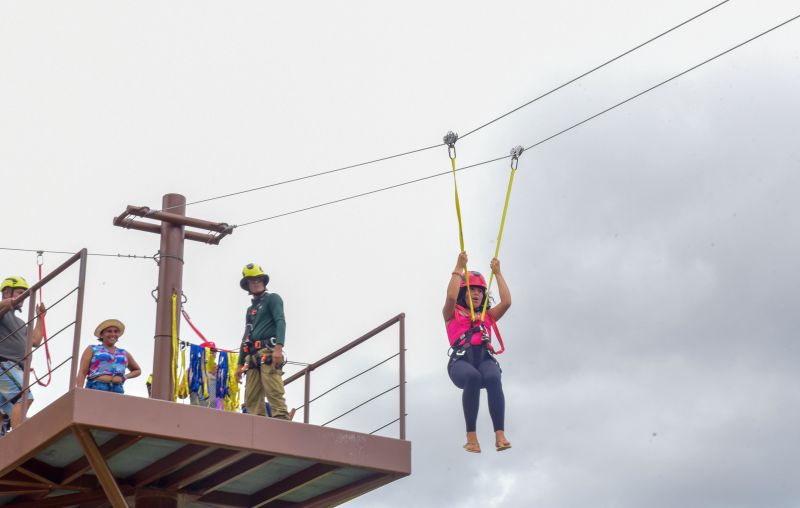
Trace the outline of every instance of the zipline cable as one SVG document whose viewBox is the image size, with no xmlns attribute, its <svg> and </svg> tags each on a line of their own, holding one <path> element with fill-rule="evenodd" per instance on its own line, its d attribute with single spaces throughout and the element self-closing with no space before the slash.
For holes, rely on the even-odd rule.
<svg viewBox="0 0 800 508">
<path fill-rule="evenodd" d="M 581 79 L 639 49 L 704 15 L 727 3 L 730 0 L 725 0 L 705 10 L 638 45 L 631 49 L 626 51 L 570 80 L 517 107 L 498 117 L 493 119 L 466 133 L 460 136 L 462 139 L 514 113 L 539 100 L 544 98 L 561 89 Z"/>
<path fill-rule="evenodd" d="M 0 247 L 0 250 L 24 252 L 46 253 L 61 254 L 73 255 L 77 252 L 34 249 L 4 247 Z M 86 255 L 91 256 L 115 257 L 120 258 L 143 259 L 155 260 L 155 256 L 146 256 L 130 254 L 126 254 L 94 253 L 90 252 Z"/>
<path fill-rule="evenodd" d="M 573 78 L 563 83 L 533 99 L 473 129 L 460 137 L 463 138 L 480 130 L 544 98 L 569 85 L 595 72 L 661 38 L 666 35 L 714 10 L 731 0 L 724 0 L 719 3 L 689 18 L 657 35 Z M 436 144 L 370 160 L 282 181 L 220 195 L 165 208 L 157 211 L 168 211 L 179 206 L 188 206 L 239 195 L 304 180 L 326 175 L 414 154 L 440 147 L 441 143 Z"/>
<path fill-rule="evenodd" d="M 330 201 L 298 209 L 272 216 L 247 222 L 232 227 L 239 228 L 266 221 L 290 215 L 307 211 L 325 206 L 342 202 L 358 198 L 412 184 L 438 177 L 451 174 L 451 171 L 446 171 L 411 180 L 361 193 Z M 463 167 L 455 170 L 460 171 L 494 162 L 508 158 L 508 156 L 503 156 Z"/>
<path fill-rule="evenodd" d="M 574 129 L 639 97 L 664 85 L 745 45 L 800 18 L 800 14 L 791 18 L 744 41 L 655 85 L 562 130 L 524 148 L 526 151 L 534 148 Z M 450 174 L 450 171 L 445 171 L 361 193 L 314 205 L 243 223 L 232 227 L 239 228 L 283 217 L 350 200 L 412 184 Z M 459 168 L 455 171 L 464 170 L 509 158 L 509 156 L 503 156 Z"/>
<path fill-rule="evenodd" d="M 671 77 L 616 104 L 589 117 L 573 125 L 535 143 L 525 148 L 527 150 L 534 148 L 591 120 L 615 109 L 645 94 L 670 82 L 745 45 L 787 24 L 800 18 L 800 14 L 795 16 L 728 49 Z"/>
</svg>

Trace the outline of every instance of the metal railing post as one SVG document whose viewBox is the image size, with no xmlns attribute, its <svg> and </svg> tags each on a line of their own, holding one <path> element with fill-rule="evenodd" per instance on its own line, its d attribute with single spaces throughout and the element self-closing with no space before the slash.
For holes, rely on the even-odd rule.
<svg viewBox="0 0 800 508">
<path fill-rule="evenodd" d="M 311 371 L 307 366 L 305 374 L 304 400 L 304 423 L 309 423 L 310 419 L 310 377 Z"/>
<path fill-rule="evenodd" d="M 86 270 L 87 254 L 87 249 L 85 248 L 79 252 L 80 259 L 77 302 L 76 307 L 75 324 L 72 353 L 70 372 L 70 378 L 68 390 L 69 391 L 75 388 L 79 358 L 79 351 L 84 297 Z"/>
<path fill-rule="evenodd" d="M 399 408 L 400 412 L 399 419 L 399 425 L 400 439 L 405 440 L 406 434 L 406 427 L 405 416 L 406 412 L 405 389 L 405 314 L 401 313 L 399 317 L 399 402 Z"/>
<path fill-rule="evenodd" d="M 28 401 L 27 392 L 30 391 L 30 368 L 32 360 L 31 356 L 32 348 L 32 343 L 35 330 L 35 326 L 38 316 L 35 321 L 36 311 L 36 292 L 31 290 L 28 303 L 29 307 L 28 318 L 28 323 L 26 331 L 26 339 L 25 358 L 23 362 L 23 382 L 22 387 L 27 388 L 20 393 L 22 406 L 22 411 L 21 421 L 23 422 L 27 419 Z M 13 309 L 9 312 L 14 312 Z"/>
</svg>

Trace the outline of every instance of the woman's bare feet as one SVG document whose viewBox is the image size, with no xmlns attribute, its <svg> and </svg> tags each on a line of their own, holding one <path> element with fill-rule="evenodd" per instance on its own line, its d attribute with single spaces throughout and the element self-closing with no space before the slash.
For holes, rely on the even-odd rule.
<svg viewBox="0 0 800 508">
<path fill-rule="evenodd" d="M 496 450 L 501 451 L 506 450 L 511 448 L 511 443 L 507 440 L 505 436 L 504 431 L 500 430 L 495 432 L 496 434 Z"/>
<path fill-rule="evenodd" d="M 481 453 L 480 445 L 479 445 L 476 432 L 467 432 L 467 443 L 463 447 L 467 452 L 476 453 Z"/>
</svg>

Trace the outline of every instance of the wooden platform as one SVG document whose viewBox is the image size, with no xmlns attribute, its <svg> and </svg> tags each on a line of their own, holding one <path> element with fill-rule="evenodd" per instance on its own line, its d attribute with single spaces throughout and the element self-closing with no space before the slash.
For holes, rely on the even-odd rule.
<svg viewBox="0 0 800 508">
<path fill-rule="evenodd" d="M 184 507 L 226 506 L 246 507 L 332 507 L 411 473 L 411 443 L 407 441 L 237 413 L 230 413 L 163 401 L 75 388 L 42 410 L 0 440 L 0 507 L 97 507 L 123 503 L 145 505 L 144 499 L 177 495 Z"/>
</svg>

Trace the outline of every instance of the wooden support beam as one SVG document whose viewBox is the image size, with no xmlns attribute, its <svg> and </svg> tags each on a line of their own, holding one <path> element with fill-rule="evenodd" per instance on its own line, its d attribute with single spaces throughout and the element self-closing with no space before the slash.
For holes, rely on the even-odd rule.
<svg viewBox="0 0 800 508">
<path fill-rule="evenodd" d="M 226 467 L 207 477 L 201 481 L 189 486 L 189 490 L 196 492 L 198 496 L 202 496 L 219 489 L 225 485 L 233 482 L 249 473 L 253 470 L 276 458 L 274 456 L 258 454 L 251 454 L 246 457 Z"/>
<path fill-rule="evenodd" d="M 79 425 L 73 426 L 73 431 L 77 438 L 105 493 L 113 508 L 129 508 L 117 482 L 100 452 L 88 429 Z"/>
<path fill-rule="evenodd" d="M 140 441 L 144 437 L 119 434 L 98 448 L 104 460 L 107 460 Z M 60 484 L 67 484 L 82 476 L 85 472 L 89 471 L 91 467 L 86 457 L 82 457 L 64 467 Z"/>
<path fill-rule="evenodd" d="M 32 478 L 31 476 L 23 474 L 20 472 L 15 470 L 10 472 L 1 478 L 0 479 L 0 485 L 27 487 L 41 487 L 47 483 Z"/>
<path fill-rule="evenodd" d="M 207 503 L 213 506 L 236 507 L 250 507 L 250 496 L 245 494 L 237 494 L 218 491 L 214 491 L 197 499 L 198 502 L 203 503 Z"/>
<path fill-rule="evenodd" d="M 138 488 L 145 486 L 183 467 L 193 461 L 209 453 L 213 449 L 203 446 L 190 444 L 182 447 L 168 456 L 161 459 L 143 469 L 123 482 L 131 484 Z"/>
<path fill-rule="evenodd" d="M 31 458 L 22 465 L 17 468 L 18 471 L 40 482 L 51 486 L 57 484 L 61 474 L 61 469 L 50 465 L 35 458 Z"/>
<path fill-rule="evenodd" d="M 4 508 L 59 508 L 67 506 L 74 506 L 93 501 L 106 499 L 106 494 L 101 488 L 91 492 L 85 492 L 79 493 L 20 502 L 11 501 L 11 503 L 4 505 Z M 131 487 L 122 485 L 120 489 L 124 496 L 132 495 L 133 491 Z"/>
<path fill-rule="evenodd" d="M 324 508 L 336 504 L 343 504 L 347 501 L 396 480 L 397 476 L 378 473 L 361 479 L 351 484 L 345 485 L 339 488 L 319 495 L 313 498 L 306 500 L 303 504 L 305 508 Z M 269 504 L 267 508 L 276 508 Z"/>
<path fill-rule="evenodd" d="M 45 493 L 45 494 L 50 492 L 49 488 L 40 486 L 38 487 L 7 486 L 0 486 L 0 497 L 11 496 L 15 496 L 35 494 Z"/>
<path fill-rule="evenodd" d="M 209 454 L 164 478 L 159 483 L 160 487 L 167 490 L 179 490 L 216 472 L 249 455 L 248 451 L 239 451 L 223 449 L 217 449 Z"/>
<path fill-rule="evenodd" d="M 338 469 L 339 466 L 324 464 L 315 464 L 275 484 L 265 488 L 255 493 L 250 496 L 250 506 L 253 508 L 259 508 L 282 496 L 286 495 L 295 490 L 307 484 L 317 480 L 325 476 Z"/>
</svg>

